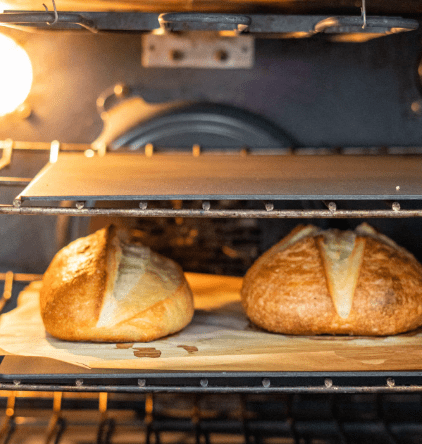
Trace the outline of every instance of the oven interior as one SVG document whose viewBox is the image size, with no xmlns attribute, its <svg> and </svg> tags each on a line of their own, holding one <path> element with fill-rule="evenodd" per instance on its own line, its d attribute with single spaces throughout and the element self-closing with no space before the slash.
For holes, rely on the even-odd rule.
<svg viewBox="0 0 422 444">
<path fill-rule="evenodd" d="M 195 2 L 191 5 L 136 2 L 95 3 L 57 2 L 58 22 L 52 6 L 46 11 L 34 2 L 7 5 L 0 16 L 1 34 L 10 37 L 28 52 L 34 74 L 29 95 L 19 108 L 0 117 L 0 145 L 5 165 L 0 171 L 0 274 L 7 299 L 2 314 L 15 309 L 18 295 L 30 282 L 39 280 L 55 253 L 66 244 L 111 222 L 128 227 L 135 238 L 177 261 L 186 272 L 242 277 L 256 258 L 300 223 L 312 223 L 321 227 L 352 228 L 365 220 L 422 259 L 422 191 L 418 172 L 422 151 L 422 130 L 420 5 L 415 2 L 322 2 Z M 215 443 L 221 442 L 340 443 L 417 443 L 422 439 L 420 368 L 364 371 L 220 371 L 82 370 L 40 358 L 24 358 L 5 353 L 0 358 L 1 442 L 112 442 Z M 377 194 L 378 185 L 361 182 L 370 192 L 308 190 L 300 195 L 264 196 L 252 187 L 247 194 L 201 192 L 194 190 L 188 195 L 166 193 L 158 186 L 151 195 L 131 197 L 118 193 L 103 199 L 96 193 L 57 192 L 41 199 L 27 187 L 45 166 L 83 157 L 93 162 L 93 173 L 101 162 L 118 155 L 157 159 L 201 159 L 199 175 L 195 166 L 177 178 L 191 184 L 189 173 L 200 178 L 215 169 L 210 188 L 217 186 L 226 155 L 241 165 L 245 158 L 260 161 L 266 156 L 289 159 L 299 157 L 310 171 L 317 156 L 366 157 L 356 168 L 371 164 L 387 187 L 399 180 L 402 189 Z M 343 179 L 328 163 L 327 171 L 339 185 Z M 302 183 L 315 184 L 300 170 Z M 109 183 L 121 183 L 122 177 L 111 177 Z M 391 157 L 396 164 L 381 169 Z M 246 170 L 232 168 L 240 178 Z M 362 172 L 351 170 L 350 178 Z M 5 59 L 1 70 L 9 68 Z"/>
</svg>

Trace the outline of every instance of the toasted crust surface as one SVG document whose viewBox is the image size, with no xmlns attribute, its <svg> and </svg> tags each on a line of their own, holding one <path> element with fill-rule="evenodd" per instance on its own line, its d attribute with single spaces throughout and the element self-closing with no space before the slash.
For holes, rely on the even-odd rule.
<svg viewBox="0 0 422 444">
<path fill-rule="evenodd" d="M 422 324 L 422 267 L 412 255 L 403 249 L 376 237 L 356 232 L 355 244 L 360 246 L 363 241 L 364 246 L 359 270 L 351 269 L 349 273 L 354 273 L 357 277 L 356 286 L 351 286 L 353 294 L 346 296 L 352 299 L 350 312 L 343 316 L 335 306 L 329 280 L 345 276 L 344 272 L 338 276 L 327 274 L 327 269 L 324 265 L 324 252 L 319 246 L 321 233 L 314 231 L 285 248 L 286 238 L 277 244 L 259 258 L 246 274 L 241 293 L 242 303 L 248 317 L 257 325 L 269 331 L 287 334 L 312 335 L 319 334 L 388 335 L 395 334 L 415 329 Z M 304 227 L 300 227 L 288 236 L 292 237 Z M 357 261 L 353 261 L 350 266 L 355 268 Z"/>
<path fill-rule="evenodd" d="M 180 330 L 190 322 L 194 311 L 192 294 L 181 268 L 172 261 L 153 252 L 148 249 L 142 250 L 139 257 L 133 256 L 122 271 L 124 253 L 120 245 L 116 230 L 110 226 L 84 238 L 76 240 L 57 253 L 44 275 L 40 299 L 41 314 L 47 332 L 60 339 L 75 341 L 112 342 L 147 342 Z M 126 272 L 125 279 L 118 279 Z"/>
</svg>

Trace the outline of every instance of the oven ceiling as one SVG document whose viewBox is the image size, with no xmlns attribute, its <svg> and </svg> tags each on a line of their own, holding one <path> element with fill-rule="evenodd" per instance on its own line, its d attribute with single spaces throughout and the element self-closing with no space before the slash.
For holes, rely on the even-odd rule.
<svg viewBox="0 0 422 444">
<path fill-rule="evenodd" d="M 247 12 L 261 13 L 268 12 L 299 13 L 360 13 L 360 0 L 246 0 L 119 0 L 56 0 L 58 10 L 79 11 L 140 11 L 157 12 L 180 11 Z M 371 14 L 415 14 L 422 13 L 422 2 L 418 0 L 371 0 L 366 2 L 367 11 Z M 6 0 L 0 2 L 0 8 L 18 10 L 44 10 L 42 0 Z M 45 2 L 48 7 L 52 10 L 51 2 Z"/>
</svg>

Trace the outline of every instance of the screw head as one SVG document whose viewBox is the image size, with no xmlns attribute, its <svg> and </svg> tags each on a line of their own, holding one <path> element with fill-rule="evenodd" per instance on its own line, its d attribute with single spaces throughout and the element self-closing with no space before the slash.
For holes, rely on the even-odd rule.
<svg viewBox="0 0 422 444">
<path fill-rule="evenodd" d="M 265 202 L 265 207 L 266 211 L 272 211 L 274 208 L 274 203 L 272 202 L 267 202 L 266 204 Z"/>
<path fill-rule="evenodd" d="M 269 388 L 271 384 L 271 382 L 269 378 L 264 378 L 262 381 L 262 386 L 265 388 Z"/>
<path fill-rule="evenodd" d="M 174 61 L 180 61 L 184 59 L 185 55 L 182 50 L 176 49 L 172 49 L 169 54 L 170 59 Z"/>
<path fill-rule="evenodd" d="M 337 207 L 335 202 L 329 202 L 328 207 L 329 211 L 334 212 L 336 211 Z"/>
<path fill-rule="evenodd" d="M 229 59 L 229 55 L 227 51 L 223 49 L 219 49 L 221 50 L 216 51 L 214 55 L 215 60 L 221 62 L 225 62 Z"/>
<path fill-rule="evenodd" d="M 401 207 L 400 208 L 400 203 L 398 202 L 393 202 L 392 205 L 392 210 L 396 212 L 398 212 L 399 211 Z"/>
</svg>

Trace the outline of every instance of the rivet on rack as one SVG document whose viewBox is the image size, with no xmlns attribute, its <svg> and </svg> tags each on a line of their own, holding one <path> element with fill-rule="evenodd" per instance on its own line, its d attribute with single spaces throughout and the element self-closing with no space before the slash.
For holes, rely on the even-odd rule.
<svg viewBox="0 0 422 444">
<path fill-rule="evenodd" d="M 210 201 L 204 201 L 202 204 L 202 209 L 205 211 L 209 211 L 211 207 L 211 205 Z"/>
<path fill-rule="evenodd" d="M 50 145 L 50 157 L 49 159 L 50 163 L 55 163 L 57 162 L 60 149 L 60 142 L 57 140 L 53 140 Z"/>
<path fill-rule="evenodd" d="M 326 202 L 328 201 L 323 201 L 324 204 L 328 209 L 331 213 L 333 213 L 337 210 L 337 206 L 335 202 L 334 201 Z"/>
<path fill-rule="evenodd" d="M 334 202 L 329 202 L 328 207 L 329 211 L 331 212 L 335 212 L 337 209 L 336 203 Z"/>
<path fill-rule="evenodd" d="M 330 378 L 326 378 L 324 381 L 324 384 L 326 388 L 331 388 L 333 386 L 333 382 Z"/>
<path fill-rule="evenodd" d="M 274 208 L 274 203 L 272 202 L 267 202 L 266 201 L 265 206 L 266 211 L 272 211 Z"/>
<path fill-rule="evenodd" d="M 271 383 L 270 379 L 266 378 L 265 377 L 262 381 L 262 386 L 265 388 L 269 388 L 271 384 Z"/>
<path fill-rule="evenodd" d="M 22 202 L 21 198 L 18 197 L 13 200 L 13 206 L 16 208 L 20 208 L 22 204 Z"/>
<path fill-rule="evenodd" d="M 141 387 L 145 387 L 146 385 L 146 380 L 144 379 L 138 379 L 138 386 Z"/>
<path fill-rule="evenodd" d="M 148 203 L 144 201 L 141 201 L 139 204 L 139 208 L 142 210 L 146 210 L 148 206 Z"/>
<path fill-rule="evenodd" d="M 392 205 L 392 210 L 396 212 L 400 211 L 401 207 L 399 202 L 393 202 Z"/>
<path fill-rule="evenodd" d="M 394 387 L 395 385 L 395 380 L 392 378 L 387 378 L 387 386 L 390 387 Z"/>
<path fill-rule="evenodd" d="M 75 381 L 75 385 L 78 387 L 81 387 L 83 384 L 83 379 L 78 379 Z"/>
<path fill-rule="evenodd" d="M 400 191 L 400 187 L 398 184 L 396 187 L 396 191 Z"/>
<path fill-rule="evenodd" d="M 145 145 L 145 153 L 146 157 L 152 157 L 154 150 L 154 145 L 151 143 L 149 143 Z"/>
<path fill-rule="evenodd" d="M 208 386 L 208 380 L 206 379 L 201 379 L 200 382 L 201 387 L 205 387 L 204 388 Z"/>
<path fill-rule="evenodd" d="M 76 208 L 80 210 L 84 208 L 85 204 L 85 202 L 79 201 L 78 202 L 77 201 L 75 205 L 76 207 Z"/>
</svg>

